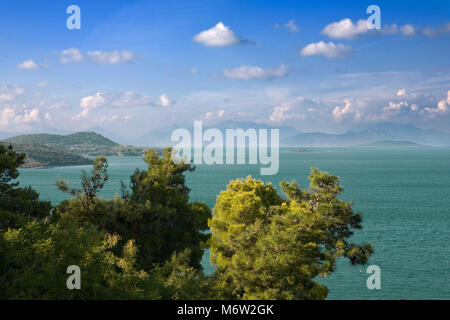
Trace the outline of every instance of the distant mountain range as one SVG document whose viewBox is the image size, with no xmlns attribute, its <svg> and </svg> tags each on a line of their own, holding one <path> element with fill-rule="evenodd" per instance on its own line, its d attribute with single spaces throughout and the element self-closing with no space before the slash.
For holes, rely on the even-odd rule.
<svg viewBox="0 0 450 320">
<path fill-rule="evenodd" d="M 280 126 L 249 122 L 227 121 L 211 126 L 220 130 L 224 133 L 226 129 L 235 129 L 240 128 L 244 130 L 251 129 L 280 129 L 280 146 L 293 147 L 343 147 L 356 146 L 372 142 L 389 140 L 396 141 L 408 141 L 413 143 L 431 146 L 450 146 L 450 134 L 434 130 L 427 130 L 421 129 L 411 124 L 397 124 L 386 122 L 357 126 L 343 134 L 332 134 L 320 132 L 315 132 L 303 133 L 290 126 Z M 150 131 L 132 143 L 137 145 L 150 146 L 157 146 L 172 145 L 175 143 L 170 140 L 171 134 L 177 127 L 169 127 L 171 128 L 159 129 Z M 185 128 L 193 132 L 192 126 Z M 204 127 L 204 131 L 211 127 Z"/>
<path fill-rule="evenodd" d="M 408 141 L 412 143 L 428 146 L 450 146 L 450 134 L 435 130 L 427 130 L 421 129 L 411 124 L 397 124 L 386 122 L 357 126 L 344 133 L 334 134 L 319 132 L 301 132 L 290 126 L 284 126 L 270 125 L 261 123 L 237 121 L 226 121 L 210 126 L 204 126 L 203 132 L 211 127 L 221 130 L 224 134 L 226 129 L 280 129 L 280 147 L 342 147 L 357 146 L 380 141 Z M 110 155 L 139 155 L 143 153 L 145 147 L 160 147 L 176 144 L 170 140 L 173 131 L 184 126 L 172 126 L 166 128 L 150 130 L 146 134 L 134 139 L 122 137 L 117 133 L 100 127 L 94 128 L 95 132 L 85 132 L 70 134 L 29 134 L 13 137 L 13 133 L 0 132 L 0 138 L 12 143 L 25 144 L 37 144 L 56 148 L 65 151 L 85 156 L 93 156 L 101 154 Z M 184 127 L 193 134 L 193 125 Z M 126 142 L 131 145 L 120 144 L 112 141 Z M 60 131 L 57 129 L 49 129 L 51 133 Z M 139 148 L 129 145 L 143 146 Z"/>
<path fill-rule="evenodd" d="M 426 147 L 423 145 L 419 144 L 408 141 L 388 140 L 383 140 L 381 141 L 372 142 L 364 144 L 358 146 L 361 147 L 378 147 L 389 148 L 408 147 Z"/>
<path fill-rule="evenodd" d="M 203 132 L 210 128 L 215 128 L 225 133 L 225 129 L 241 129 L 245 130 L 250 129 L 279 129 L 280 141 L 293 136 L 299 133 L 295 128 L 288 126 L 284 126 L 270 125 L 261 123 L 238 121 L 226 121 L 210 126 L 203 126 Z M 161 146 L 174 145 L 175 143 L 170 139 L 173 131 L 179 128 L 184 128 L 188 130 L 193 134 L 193 125 L 184 127 L 182 126 L 173 126 L 162 129 L 155 129 L 148 132 L 139 138 L 132 141 L 132 144 L 146 146 Z"/>
<path fill-rule="evenodd" d="M 443 132 L 432 130 L 423 130 L 411 124 L 395 124 L 386 122 L 359 126 L 343 134 L 329 134 L 317 132 L 313 133 L 300 133 L 281 141 L 281 145 L 294 146 L 325 147 L 342 147 L 355 146 L 368 143 L 387 140 L 396 141 L 408 141 L 413 143 L 431 146 L 450 146 L 450 134 Z"/>
</svg>

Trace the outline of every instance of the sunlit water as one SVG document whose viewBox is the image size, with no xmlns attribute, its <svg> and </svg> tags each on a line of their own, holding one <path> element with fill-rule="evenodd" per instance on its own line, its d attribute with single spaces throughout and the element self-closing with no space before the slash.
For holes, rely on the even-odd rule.
<svg viewBox="0 0 450 320">
<path fill-rule="evenodd" d="M 341 183 L 345 189 L 342 199 L 354 201 L 354 209 L 363 212 L 363 230 L 357 232 L 351 240 L 374 243 L 375 253 L 369 263 L 381 267 L 381 290 L 369 290 L 366 285 L 366 266 L 350 266 L 347 260 L 339 261 L 337 271 L 327 279 L 319 280 L 330 288 L 328 299 L 450 299 L 450 148 L 405 148 L 401 150 L 373 148 L 329 148 L 296 153 L 283 148 L 280 152 L 280 172 L 273 176 L 260 176 L 260 169 L 255 165 L 199 165 L 194 173 L 187 173 L 187 182 L 191 190 L 191 199 L 204 201 L 212 208 L 218 195 L 231 179 L 252 176 L 278 186 L 280 181 L 294 179 L 304 188 L 308 186 L 309 167 L 315 166 L 341 178 Z M 68 197 L 57 190 L 55 182 L 58 177 L 72 182 L 72 186 L 79 186 L 80 172 L 91 168 L 78 166 L 47 169 L 21 169 L 20 181 L 22 186 L 30 185 L 40 192 L 42 199 L 56 203 Z M 146 165 L 140 157 L 110 157 L 110 180 L 102 192 L 102 196 L 111 197 L 120 190 L 120 181 L 128 182 L 130 176 L 136 168 L 145 169 Z M 207 272 L 213 271 L 206 253 L 202 264 Z"/>
</svg>

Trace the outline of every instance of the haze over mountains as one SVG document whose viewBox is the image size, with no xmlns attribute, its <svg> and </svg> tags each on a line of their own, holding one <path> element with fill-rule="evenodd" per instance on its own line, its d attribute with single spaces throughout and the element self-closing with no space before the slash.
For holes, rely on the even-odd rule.
<svg viewBox="0 0 450 320">
<path fill-rule="evenodd" d="M 395 141 L 407 141 L 418 144 L 430 146 L 450 146 L 450 134 L 438 131 L 421 129 L 411 124 L 397 124 L 386 122 L 358 126 L 342 134 L 332 134 L 320 132 L 315 132 L 303 133 L 290 126 L 280 126 L 249 122 L 228 121 L 217 124 L 211 127 L 221 130 L 224 134 L 226 129 L 235 129 L 240 128 L 244 130 L 251 129 L 280 129 L 280 146 L 313 147 L 344 147 L 355 146 L 378 141 L 394 140 Z M 170 141 L 171 133 L 179 127 L 168 128 L 150 131 L 143 136 L 135 140 L 132 144 L 146 146 L 154 146 L 173 145 L 174 143 Z M 191 132 L 193 132 L 193 128 L 185 127 Z M 209 126 L 202 129 L 207 130 Z"/>
<path fill-rule="evenodd" d="M 450 134 L 443 132 L 432 130 L 426 130 L 418 128 L 411 124 L 395 124 L 387 122 L 383 122 L 375 124 L 365 125 L 358 126 L 343 134 L 328 134 L 319 132 L 309 133 L 300 133 L 281 141 L 281 145 L 292 146 L 297 145 L 301 146 L 320 147 L 327 147 L 331 146 L 338 147 L 342 147 L 355 146 L 372 142 L 389 140 L 400 141 L 409 141 L 418 144 L 430 146 L 450 146 Z"/>
<path fill-rule="evenodd" d="M 421 129 L 411 124 L 397 124 L 386 122 L 357 126 L 342 134 L 334 134 L 319 132 L 301 132 L 290 126 L 281 126 L 250 122 L 226 121 L 210 126 L 204 126 L 203 132 L 209 128 L 215 128 L 225 133 L 225 129 L 280 129 L 280 146 L 291 147 L 343 147 L 356 146 L 379 141 L 407 141 L 417 144 L 429 146 L 450 146 L 450 134 L 445 132 Z M 99 127 L 90 129 L 99 135 L 90 135 L 90 140 L 94 139 L 96 148 L 100 145 L 108 147 L 107 154 L 127 153 L 141 153 L 141 149 L 137 150 L 124 148 L 123 144 L 146 147 L 153 146 L 159 147 L 175 144 L 170 139 L 173 131 L 184 126 L 173 126 L 160 129 L 154 129 L 139 137 L 132 138 L 124 136 L 110 129 Z M 58 138 L 58 145 L 48 144 L 52 135 L 45 136 L 41 135 L 37 136 L 30 135 L 38 132 L 28 132 L 25 137 L 15 138 L 7 141 L 18 143 L 33 143 L 65 149 L 65 145 L 74 146 L 74 141 L 67 142 L 66 140 Z M 62 133 L 71 138 L 76 138 L 72 135 L 68 135 L 65 131 L 53 128 L 42 128 L 47 130 L 40 133 Z M 0 132 L 0 141 L 19 135 L 19 133 Z M 183 127 L 193 133 L 193 125 Z M 79 144 L 87 144 L 81 137 Z M 98 153 L 99 148 L 90 153 Z M 82 150 L 76 147 L 80 155 Z M 45 144 L 39 139 L 45 139 Z M 89 150 L 84 147 L 84 151 Z"/>
</svg>

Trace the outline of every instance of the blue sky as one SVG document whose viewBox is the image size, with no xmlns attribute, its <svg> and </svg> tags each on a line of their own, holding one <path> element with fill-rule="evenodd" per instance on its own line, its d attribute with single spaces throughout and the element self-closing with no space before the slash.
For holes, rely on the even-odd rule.
<svg viewBox="0 0 450 320">
<path fill-rule="evenodd" d="M 226 120 L 251 121 L 294 126 L 301 131 L 341 132 L 360 124 L 384 121 L 415 124 L 420 127 L 450 131 L 450 1 L 442 1 L 137 1 L 39 1 L 3 0 L 0 12 L 0 69 L 0 132 L 40 131 L 50 127 L 73 131 L 85 130 L 99 126 L 125 136 L 138 136 L 149 130 L 167 126 L 185 126 L 201 119 L 209 125 Z M 81 8 L 81 30 L 69 30 L 66 26 L 66 8 L 73 3 Z M 365 9 L 372 4 L 380 6 L 382 30 L 368 30 L 364 21 L 369 17 Z"/>
</svg>

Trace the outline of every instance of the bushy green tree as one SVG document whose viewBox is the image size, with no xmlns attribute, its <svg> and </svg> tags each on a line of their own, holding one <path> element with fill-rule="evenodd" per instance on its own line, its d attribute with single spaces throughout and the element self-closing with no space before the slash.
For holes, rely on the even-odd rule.
<svg viewBox="0 0 450 320">
<path fill-rule="evenodd" d="M 0 298 L 17 299 L 158 299 L 164 291 L 163 284 L 158 282 L 147 273 L 136 268 L 136 247 L 133 241 L 129 241 L 123 246 L 121 255 L 115 255 L 113 250 L 117 245 L 119 239 L 118 235 L 111 235 L 100 232 L 93 226 L 79 226 L 74 220 L 64 219 L 55 224 L 42 224 L 35 222 L 27 223 L 24 227 L 17 229 L 9 229 L 3 236 L 3 260 L 0 269 Z M 72 265 L 80 266 L 81 272 L 81 290 L 69 290 L 65 284 L 69 276 L 66 272 L 67 267 Z"/>
<path fill-rule="evenodd" d="M 338 182 L 338 178 L 312 168 L 310 190 L 301 190 L 296 183 L 281 182 L 282 189 L 287 196 L 287 200 L 281 197 L 273 186 L 251 178 L 231 181 L 226 190 L 220 194 L 213 212 L 213 218 L 208 222 L 213 236 L 210 240 L 211 262 L 218 267 L 215 283 L 216 292 L 223 298 L 254 299 L 325 299 L 329 290 L 315 281 L 316 276 L 326 276 L 335 270 L 335 260 L 340 257 L 348 257 L 352 264 L 365 264 L 373 250 L 370 244 L 357 245 L 348 242 L 348 238 L 353 234 L 353 229 L 361 229 L 361 214 L 353 212 L 350 202 L 340 201 L 337 196 L 343 191 Z"/>
<path fill-rule="evenodd" d="M 83 175 L 83 190 L 73 190 L 63 181 L 58 182 L 60 189 L 75 195 L 75 199 L 65 201 L 56 207 L 53 217 L 53 222 L 64 216 L 73 218 L 80 222 L 92 224 L 103 230 L 120 235 L 123 241 L 135 240 L 138 248 L 138 265 L 148 271 L 155 263 L 165 263 L 174 253 L 189 249 L 190 255 L 190 265 L 201 270 L 200 260 L 203 254 L 203 244 L 210 236 L 202 231 L 207 229 L 207 222 L 212 213 L 206 204 L 198 202 L 189 202 L 189 189 L 185 183 L 184 172 L 195 170 L 190 164 L 177 164 L 172 161 L 170 147 L 161 152 L 151 149 L 147 151 L 144 159 L 148 165 L 148 169 L 144 171 L 137 170 L 132 176 L 130 188 L 123 187 L 122 197 L 117 196 L 112 200 L 106 200 L 99 198 L 97 194 L 107 180 L 107 161 L 103 158 L 96 158 L 92 175 Z"/>
<path fill-rule="evenodd" d="M 9 228 L 15 228 L 31 220 L 42 220 L 47 217 L 50 213 L 51 206 L 50 202 L 39 201 L 39 194 L 30 187 L 18 188 L 19 183 L 15 181 L 19 175 L 19 167 L 24 163 L 25 155 L 14 152 L 12 145 L 7 147 L 0 144 L 0 233 L 5 231 Z"/>
</svg>

